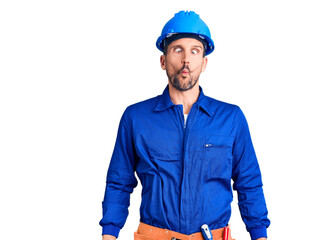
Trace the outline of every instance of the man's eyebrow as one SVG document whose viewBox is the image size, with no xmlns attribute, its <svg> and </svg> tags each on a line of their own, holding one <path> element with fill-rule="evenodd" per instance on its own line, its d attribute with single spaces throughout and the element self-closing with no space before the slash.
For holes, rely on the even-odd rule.
<svg viewBox="0 0 331 240">
<path fill-rule="evenodd" d="M 178 47 L 183 48 L 182 45 L 174 45 L 170 48 L 177 48 Z"/>
<path fill-rule="evenodd" d="M 198 45 L 194 45 L 193 47 L 203 49 L 202 46 Z"/>
<path fill-rule="evenodd" d="M 190 47 L 193 48 L 198 48 L 203 49 L 203 47 L 199 45 L 194 45 Z M 183 48 L 183 46 L 181 45 L 174 45 L 170 47 L 173 48 L 177 48 L 178 47 Z"/>
</svg>

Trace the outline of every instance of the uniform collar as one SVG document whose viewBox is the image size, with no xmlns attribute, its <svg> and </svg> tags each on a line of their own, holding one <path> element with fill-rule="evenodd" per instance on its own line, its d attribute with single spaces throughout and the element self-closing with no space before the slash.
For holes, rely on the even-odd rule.
<svg viewBox="0 0 331 240">
<path fill-rule="evenodd" d="M 171 100 L 169 93 L 169 85 L 167 85 L 162 94 L 163 95 L 159 95 L 157 102 L 157 104 L 154 110 L 155 111 L 163 111 L 175 105 Z M 197 104 L 199 108 L 201 108 L 210 116 L 214 115 L 213 114 L 208 104 L 208 100 L 206 96 L 205 96 L 201 87 L 200 85 L 199 87 L 200 93 L 198 99 L 196 103 Z"/>
</svg>

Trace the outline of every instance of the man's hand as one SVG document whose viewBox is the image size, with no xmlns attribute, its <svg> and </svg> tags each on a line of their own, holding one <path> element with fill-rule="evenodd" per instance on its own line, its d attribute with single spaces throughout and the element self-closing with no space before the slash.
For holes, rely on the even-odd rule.
<svg viewBox="0 0 331 240">
<path fill-rule="evenodd" d="M 106 240 L 116 240 L 116 237 L 111 235 L 105 235 L 107 234 L 103 235 L 103 238 L 101 239 Z"/>
</svg>

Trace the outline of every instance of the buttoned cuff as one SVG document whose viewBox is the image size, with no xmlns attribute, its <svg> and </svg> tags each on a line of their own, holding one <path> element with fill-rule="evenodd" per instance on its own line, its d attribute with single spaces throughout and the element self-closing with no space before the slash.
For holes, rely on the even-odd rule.
<svg viewBox="0 0 331 240">
<path fill-rule="evenodd" d="M 256 226 L 258 227 L 251 228 L 249 231 L 251 238 L 253 240 L 264 237 L 267 238 L 267 231 L 266 226 Z"/>
<path fill-rule="evenodd" d="M 102 235 L 106 234 L 109 235 L 116 236 L 114 237 L 118 238 L 119 233 L 121 229 L 118 227 L 111 224 L 107 225 L 103 225 L 102 228 Z"/>
</svg>

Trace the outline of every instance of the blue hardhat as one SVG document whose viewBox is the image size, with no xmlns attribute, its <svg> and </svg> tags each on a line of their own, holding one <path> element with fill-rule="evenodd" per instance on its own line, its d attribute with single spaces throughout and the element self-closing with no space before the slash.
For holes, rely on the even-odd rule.
<svg viewBox="0 0 331 240">
<path fill-rule="evenodd" d="M 199 41 L 200 38 L 202 42 L 206 42 L 205 46 L 206 54 L 207 55 L 214 51 L 214 43 L 212 39 L 211 40 L 211 35 L 208 26 L 200 19 L 199 15 L 192 11 L 181 11 L 176 13 L 173 18 L 168 21 L 165 25 L 162 30 L 161 36 L 157 40 L 156 45 L 159 50 L 163 52 L 164 50 L 165 42 L 164 40 L 173 36 L 177 34 L 183 34 L 181 33 L 197 35 Z"/>
</svg>

